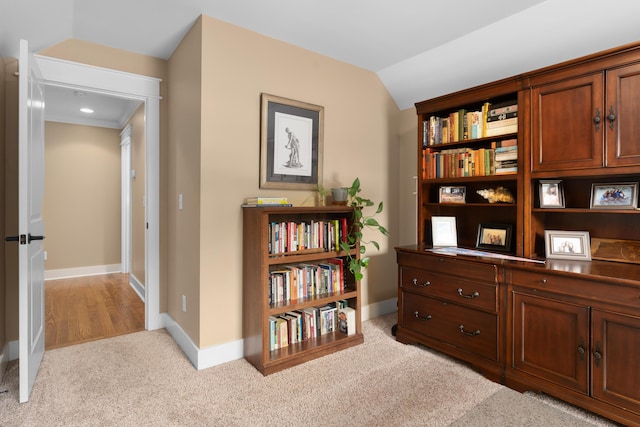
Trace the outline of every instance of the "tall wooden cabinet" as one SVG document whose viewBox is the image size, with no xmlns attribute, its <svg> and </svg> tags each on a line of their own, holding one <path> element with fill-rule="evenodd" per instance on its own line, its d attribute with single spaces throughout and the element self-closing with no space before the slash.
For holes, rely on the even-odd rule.
<svg viewBox="0 0 640 427">
<path fill-rule="evenodd" d="M 261 372 L 267 375 L 363 342 L 361 315 L 360 284 L 348 269 L 346 254 L 337 248 L 336 242 L 352 224 L 353 209 L 344 206 L 322 207 L 243 207 L 243 329 L 245 358 Z M 315 320 L 316 334 L 300 333 L 301 339 L 282 343 L 274 347 L 272 323 L 282 317 L 304 315 L 305 311 L 325 308 L 330 311 L 337 304 L 342 304 L 353 310 L 347 333 L 342 332 L 337 321 L 333 321 L 330 331 L 323 333 L 320 328 L 321 317 Z M 340 284 L 335 283 L 333 273 L 327 271 L 332 263 L 338 265 Z M 359 245 L 351 250 L 351 256 L 360 257 Z M 343 260 L 341 269 L 337 260 Z M 302 328 L 307 328 L 301 319 Z M 337 309 L 331 316 L 337 316 Z M 291 272 L 296 268 L 296 276 Z"/>
<path fill-rule="evenodd" d="M 593 184 L 640 183 L 640 43 L 621 47 L 416 104 L 418 119 L 418 245 L 396 248 L 398 259 L 398 341 L 423 344 L 465 361 L 493 379 L 518 390 L 535 390 L 544 392 L 627 425 L 640 425 L 640 252 L 640 209 L 637 205 L 624 208 L 595 209 L 592 204 Z M 477 138 L 435 147 L 422 135 L 426 119 L 460 109 L 474 109 L 485 102 L 498 103 L 507 99 L 517 99 L 518 115 L 517 133 L 503 136 L 518 140 L 518 170 L 515 174 L 482 176 L 434 176 L 427 171 L 430 155 L 452 148 L 473 149 L 485 147 L 495 139 Z M 498 259 L 479 255 L 442 253 L 432 251 L 431 221 L 434 216 L 455 216 L 458 229 L 458 247 L 473 249 L 478 245 L 478 225 L 486 223 L 512 224 L 514 232 L 511 254 L 524 260 Z M 587 231 L 593 241 L 634 241 L 617 260 L 545 260 L 545 230 Z M 564 196 L 564 207 L 552 208 L 540 205 L 540 183 L 546 180 L 560 181 Z M 513 203 L 489 203 L 476 197 L 477 189 L 505 187 L 514 195 Z M 466 187 L 467 203 L 450 203 L 438 196 L 442 187 Z M 459 322 L 457 335 L 452 329 Z"/>
</svg>

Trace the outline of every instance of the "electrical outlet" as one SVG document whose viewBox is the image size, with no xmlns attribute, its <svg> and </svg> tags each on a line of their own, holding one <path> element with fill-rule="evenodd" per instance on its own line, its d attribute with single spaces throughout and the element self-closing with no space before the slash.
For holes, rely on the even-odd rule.
<svg viewBox="0 0 640 427">
<path fill-rule="evenodd" d="M 187 302 L 186 295 L 182 295 L 182 311 L 186 313 L 187 309 Z"/>
</svg>

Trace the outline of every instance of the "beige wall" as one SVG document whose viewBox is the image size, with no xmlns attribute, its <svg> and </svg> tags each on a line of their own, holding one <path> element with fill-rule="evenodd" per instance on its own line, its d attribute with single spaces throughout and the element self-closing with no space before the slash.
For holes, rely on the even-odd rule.
<svg viewBox="0 0 640 427">
<path fill-rule="evenodd" d="M 188 140 L 171 141 L 179 151 L 175 153 L 182 161 L 181 146 L 200 163 L 186 165 L 184 170 L 177 169 L 176 181 L 199 187 L 199 211 L 189 214 L 193 221 L 186 236 L 176 233 L 177 249 L 190 245 L 197 258 L 198 278 L 192 272 L 193 282 L 179 276 L 170 278 L 169 313 L 174 316 L 179 305 L 178 296 L 185 292 L 199 292 L 199 312 L 187 312 L 187 323 L 200 325 L 199 335 L 189 334 L 199 347 L 203 348 L 242 339 L 242 316 L 252 313 L 242 313 L 242 234 L 240 205 L 245 197 L 258 194 L 267 195 L 282 194 L 297 204 L 313 199 L 313 192 L 259 190 L 260 134 L 260 94 L 263 92 L 325 106 L 324 139 L 324 186 L 349 185 L 356 176 L 360 178 L 366 197 L 384 201 L 386 208 L 380 219 L 395 237 L 398 229 L 397 131 L 398 109 L 377 76 L 370 72 L 208 17 L 204 17 L 170 60 L 171 97 L 171 123 L 189 119 L 193 113 L 201 118 L 200 140 L 195 129 Z M 378 239 L 383 246 L 379 254 L 371 249 L 372 263 L 363 285 L 363 304 L 372 304 L 397 296 L 395 255 L 392 249 L 397 237 Z M 194 99 L 178 103 L 174 96 L 175 85 L 187 86 L 196 93 Z M 197 83 L 189 82 L 199 74 L 195 69 L 201 66 L 200 111 L 192 112 L 198 102 Z M 174 190 L 170 188 L 169 199 L 177 199 L 177 193 L 192 189 L 180 186 Z M 201 30 L 201 65 L 198 60 L 198 34 Z M 193 106 L 188 110 L 183 110 L 187 103 Z M 198 203 L 185 198 L 186 203 Z"/>
<path fill-rule="evenodd" d="M 131 217 L 131 235 L 132 239 L 131 246 L 131 274 L 137 279 L 138 283 L 144 285 L 146 280 L 145 268 L 145 244 L 146 224 L 144 200 L 146 196 L 146 160 L 146 142 L 144 108 L 142 104 L 133 115 L 129 121 L 131 127 L 131 168 L 136 171 L 136 177 L 132 180 L 131 193 L 132 204 Z"/>
<path fill-rule="evenodd" d="M 46 270 L 52 270 L 115 264 L 120 264 L 121 207 L 120 188 L 120 130 L 114 129 L 50 122 L 45 122 L 45 194 L 43 202 L 43 214 L 46 230 L 46 238 L 42 246 L 47 253 Z"/>
<path fill-rule="evenodd" d="M 169 254 L 167 302 L 168 312 L 181 326 L 197 345 L 201 327 L 206 329 L 211 325 L 200 324 L 200 261 L 199 252 L 200 238 L 201 162 L 209 168 L 208 159 L 201 159 L 201 131 L 202 121 L 211 119 L 201 117 L 201 78 L 202 26 L 199 20 L 181 42 L 169 61 L 169 114 L 168 211 L 168 250 Z M 182 294 L 187 298 L 187 313 L 182 312 L 181 305 Z M 178 194 L 183 194 L 183 210 L 178 210 Z M 221 300 L 215 305 L 219 307 Z"/>
</svg>

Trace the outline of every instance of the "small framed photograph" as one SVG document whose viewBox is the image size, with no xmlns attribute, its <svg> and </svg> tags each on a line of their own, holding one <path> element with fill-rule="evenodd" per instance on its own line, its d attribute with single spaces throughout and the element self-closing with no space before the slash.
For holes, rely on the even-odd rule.
<svg viewBox="0 0 640 427">
<path fill-rule="evenodd" d="M 466 187 L 462 186 L 443 186 L 439 188 L 439 203 L 457 203 L 462 204 L 466 203 Z"/>
<path fill-rule="evenodd" d="M 543 208 L 565 208 L 564 194 L 561 180 L 540 180 L 539 185 L 540 207 Z"/>
<path fill-rule="evenodd" d="M 433 247 L 457 247 L 457 240 L 456 217 L 435 216 L 431 218 L 432 226 L 432 231 Z"/>
<path fill-rule="evenodd" d="M 612 183 L 592 184 L 591 198 L 590 203 L 590 208 L 595 209 L 634 209 L 637 207 L 638 191 L 638 182 L 627 182 L 625 183 Z"/>
<path fill-rule="evenodd" d="M 476 244 L 476 248 L 488 249 L 503 252 L 510 252 L 511 248 L 512 234 L 512 224 L 492 224 L 488 223 L 486 224 L 479 224 Z"/>
<path fill-rule="evenodd" d="M 546 257 L 550 259 L 559 259 L 578 260 L 591 261 L 590 241 L 589 232 L 585 231 L 573 231 L 545 230 L 545 245 Z"/>
</svg>

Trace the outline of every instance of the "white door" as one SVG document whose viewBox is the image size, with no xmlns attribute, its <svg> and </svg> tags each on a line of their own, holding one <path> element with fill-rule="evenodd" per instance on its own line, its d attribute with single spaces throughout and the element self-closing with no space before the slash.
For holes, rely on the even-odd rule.
<svg viewBox="0 0 640 427">
<path fill-rule="evenodd" d="M 20 403 L 28 400 L 44 354 L 44 256 L 42 248 L 42 240 L 44 236 L 44 225 L 42 217 L 42 203 L 44 188 L 44 86 L 36 64 L 29 52 L 27 42 L 21 39 L 20 44 L 19 71 L 19 298 L 19 349 Z"/>
</svg>

